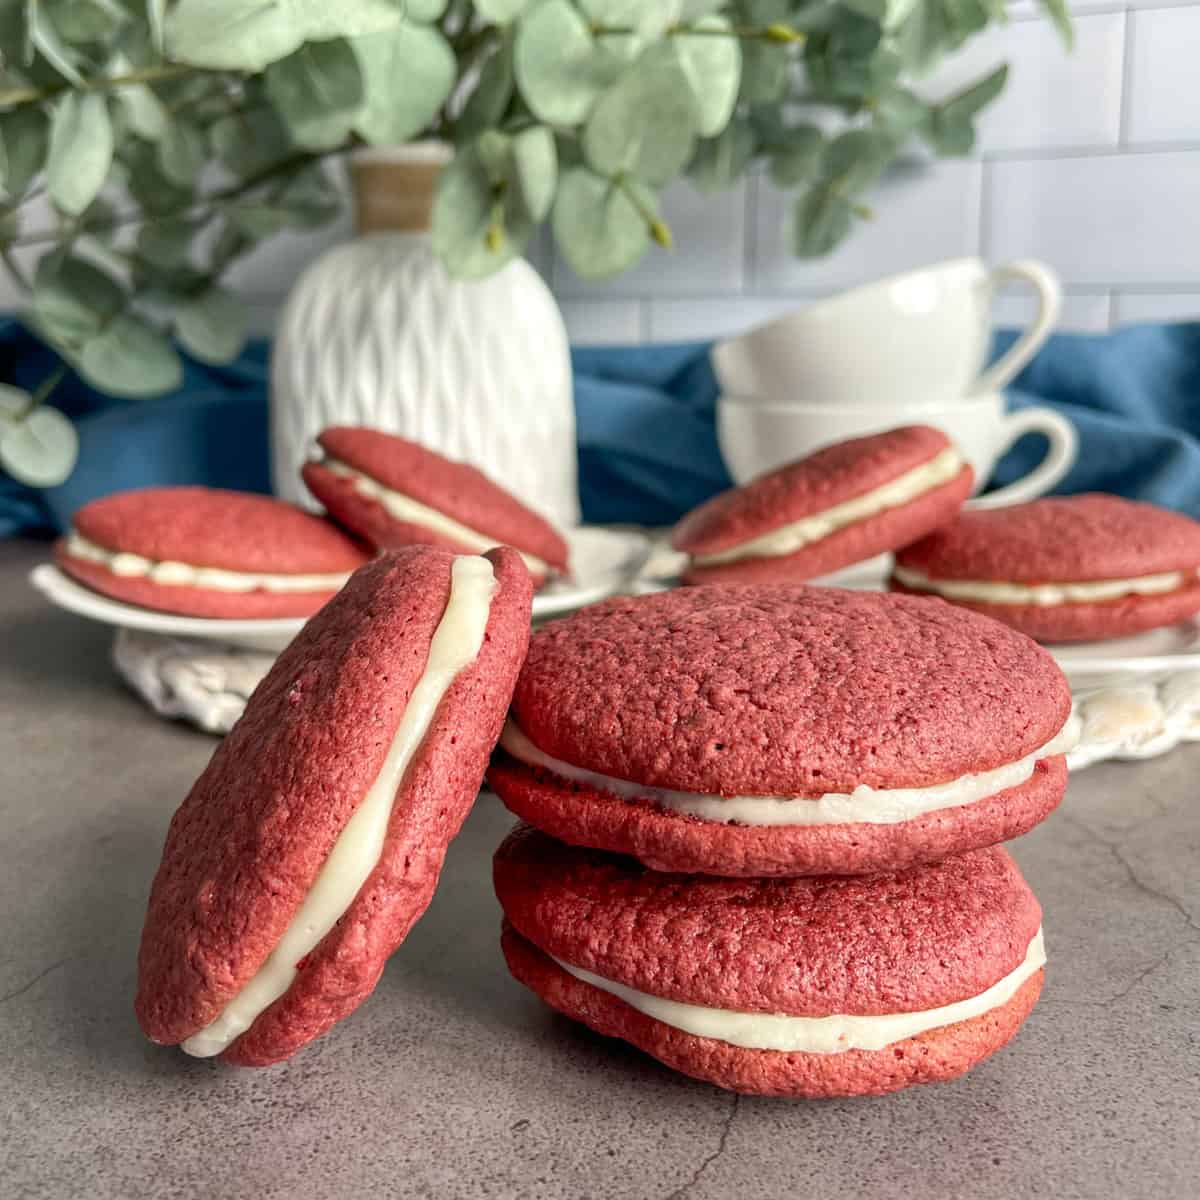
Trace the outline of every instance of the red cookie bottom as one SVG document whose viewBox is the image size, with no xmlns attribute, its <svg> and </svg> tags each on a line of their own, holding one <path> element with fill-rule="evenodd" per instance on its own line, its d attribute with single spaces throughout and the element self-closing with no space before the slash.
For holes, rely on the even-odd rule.
<svg viewBox="0 0 1200 1200">
<path fill-rule="evenodd" d="M 68 555 L 60 542 L 55 548 L 56 562 L 67 574 L 98 593 L 132 605 L 178 615 L 220 619 L 309 618 L 335 595 L 336 591 L 274 593 L 263 590 L 244 593 L 177 585 L 161 585 L 144 578 L 119 576 L 101 565 Z"/>
<path fill-rule="evenodd" d="M 1035 1005 L 1043 985 L 1044 970 L 1032 975 L 1006 1004 L 971 1019 L 934 1029 L 875 1051 L 854 1050 L 832 1055 L 749 1049 L 687 1033 L 645 1015 L 609 993 L 570 975 L 505 921 L 502 933 L 502 948 L 512 975 L 556 1010 L 602 1034 L 627 1041 L 678 1072 L 738 1093 L 796 1098 L 824 1098 L 886 1094 L 916 1084 L 943 1082 L 960 1076 L 1010 1041 Z"/>
<path fill-rule="evenodd" d="M 1106 640 L 1123 637 L 1178 623 L 1200 612 L 1200 583 L 1158 595 L 1128 596 L 1112 601 L 1048 606 L 993 604 L 952 600 L 929 591 L 907 587 L 893 578 L 889 586 L 892 591 L 935 598 L 989 616 L 1042 642 L 1063 643 Z"/>
<path fill-rule="evenodd" d="M 747 559 L 714 566 L 688 565 L 682 577 L 684 584 L 736 584 L 804 582 L 912 543 L 953 518 L 970 493 L 974 478 L 970 467 L 965 467 L 954 478 L 904 504 L 851 524 L 788 555 Z"/>
<path fill-rule="evenodd" d="M 777 877 L 832 874 L 853 875 L 895 870 L 1010 840 L 1029 831 L 1051 813 L 1064 795 L 1067 781 L 1066 760 L 1061 755 L 1039 760 L 1029 781 L 970 804 L 939 810 L 901 823 L 806 826 L 752 826 L 708 821 L 567 782 L 499 753 L 488 770 L 488 782 L 511 811 L 562 842 L 631 855 L 653 869 L 670 873 L 693 873 L 733 877 Z"/>
</svg>

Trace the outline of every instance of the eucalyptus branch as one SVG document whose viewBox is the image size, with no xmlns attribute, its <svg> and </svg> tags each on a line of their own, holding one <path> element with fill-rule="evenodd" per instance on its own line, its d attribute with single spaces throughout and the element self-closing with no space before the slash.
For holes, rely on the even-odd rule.
<svg viewBox="0 0 1200 1200">
<path fill-rule="evenodd" d="M 647 205 L 642 197 L 632 185 L 627 175 L 622 172 L 612 177 L 612 184 L 624 193 L 645 223 L 653 240 L 665 249 L 671 249 L 673 245 L 673 236 L 669 227 L 653 209 Z"/>
<path fill-rule="evenodd" d="M 177 208 L 154 214 L 147 214 L 140 210 L 119 214 L 108 220 L 91 225 L 79 225 L 74 232 L 78 236 L 108 232 L 132 224 L 155 224 L 175 219 L 203 216 L 216 206 L 237 200 L 266 183 L 292 174 L 332 153 L 340 152 L 339 148 L 333 151 L 301 152 L 290 156 L 237 184 L 205 196 L 192 199 Z M 54 230 L 39 230 L 12 240 L 8 247 L 44 244 L 61 241 L 62 229 Z"/>
<path fill-rule="evenodd" d="M 697 36 L 730 37 L 741 40 L 762 41 L 778 44 L 799 44 L 807 38 L 805 34 L 784 23 L 774 23 L 764 26 L 747 26 L 711 27 L 687 23 L 676 23 L 665 29 L 665 36 Z M 590 31 L 594 37 L 638 35 L 639 30 L 630 26 L 611 26 L 597 22 L 590 25 Z"/>
<path fill-rule="evenodd" d="M 117 90 L 123 87 L 180 78 L 192 74 L 206 73 L 197 68 L 181 64 L 165 64 L 159 66 L 143 68 L 117 76 L 97 76 L 74 84 L 68 81 L 46 87 L 20 87 L 0 91 L 0 110 L 9 110 L 27 105 L 40 103 L 61 93 L 69 91 L 86 92 Z"/>
</svg>

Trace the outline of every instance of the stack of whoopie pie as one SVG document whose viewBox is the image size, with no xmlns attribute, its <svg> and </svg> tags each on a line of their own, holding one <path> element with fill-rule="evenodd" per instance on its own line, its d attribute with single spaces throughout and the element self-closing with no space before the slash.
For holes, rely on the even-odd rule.
<svg viewBox="0 0 1200 1200">
<path fill-rule="evenodd" d="M 608 600 L 535 633 L 488 776 L 491 786 L 524 822 L 497 851 L 493 878 L 504 913 L 503 948 L 512 974 L 553 1007 L 605 1034 L 626 1039 L 677 1070 L 740 1092 L 792 1096 L 872 1094 L 957 1076 L 1010 1040 L 1037 1000 L 1045 962 L 1039 906 L 1001 842 L 1028 831 L 1056 807 L 1067 783 L 1064 756 L 1075 736 L 1068 685 L 1050 655 L 1028 637 L 978 614 L 924 598 L 788 585 L 723 585 Z"/>
</svg>

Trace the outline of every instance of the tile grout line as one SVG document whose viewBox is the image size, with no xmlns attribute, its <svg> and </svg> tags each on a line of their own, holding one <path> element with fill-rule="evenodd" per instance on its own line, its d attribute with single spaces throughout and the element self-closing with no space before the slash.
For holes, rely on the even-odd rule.
<svg viewBox="0 0 1200 1200">
<path fill-rule="evenodd" d="M 1118 149 L 1124 152 L 1128 149 L 1132 102 L 1133 65 L 1135 38 L 1133 13 L 1127 8 L 1124 13 L 1123 34 L 1123 53 L 1120 86 L 1119 122 L 1118 129 Z"/>
</svg>

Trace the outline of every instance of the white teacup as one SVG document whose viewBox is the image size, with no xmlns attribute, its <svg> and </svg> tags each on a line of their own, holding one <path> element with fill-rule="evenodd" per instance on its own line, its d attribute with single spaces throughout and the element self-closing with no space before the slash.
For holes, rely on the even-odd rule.
<svg viewBox="0 0 1200 1200">
<path fill-rule="evenodd" d="M 1047 339 L 1061 309 L 1061 288 L 1050 268 L 1030 259 L 990 269 L 978 258 L 961 258 L 879 280 L 814 303 L 713 347 L 712 361 L 723 392 L 731 396 L 760 398 L 763 402 L 871 406 L 887 401 L 898 407 L 960 401 L 965 396 L 990 394 L 1004 387 Z M 1038 296 L 1038 312 L 1032 324 L 1000 360 L 984 371 L 992 333 L 991 305 L 996 285 L 1015 280 L 1030 283 Z"/>
<path fill-rule="evenodd" d="M 1026 501 L 1047 492 L 1067 473 L 1077 456 L 1077 435 L 1072 423 L 1053 410 L 1039 407 L 1007 413 L 1003 395 L 997 393 L 901 412 L 892 404 L 868 407 L 833 404 L 767 404 L 754 397 L 721 396 L 717 401 L 716 419 L 719 448 L 734 480 L 740 484 L 831 443 L 918 422 L 938 427 L 952 439 L 975 470 L 977 491 L 984 486 L 999 458 L 1026 432 L 1046 435 L 1050 447 L 1041 462 L 1026 476 L 990 494 L 971 501 L 971 507 L 993 507 Z"/>
</svg>

